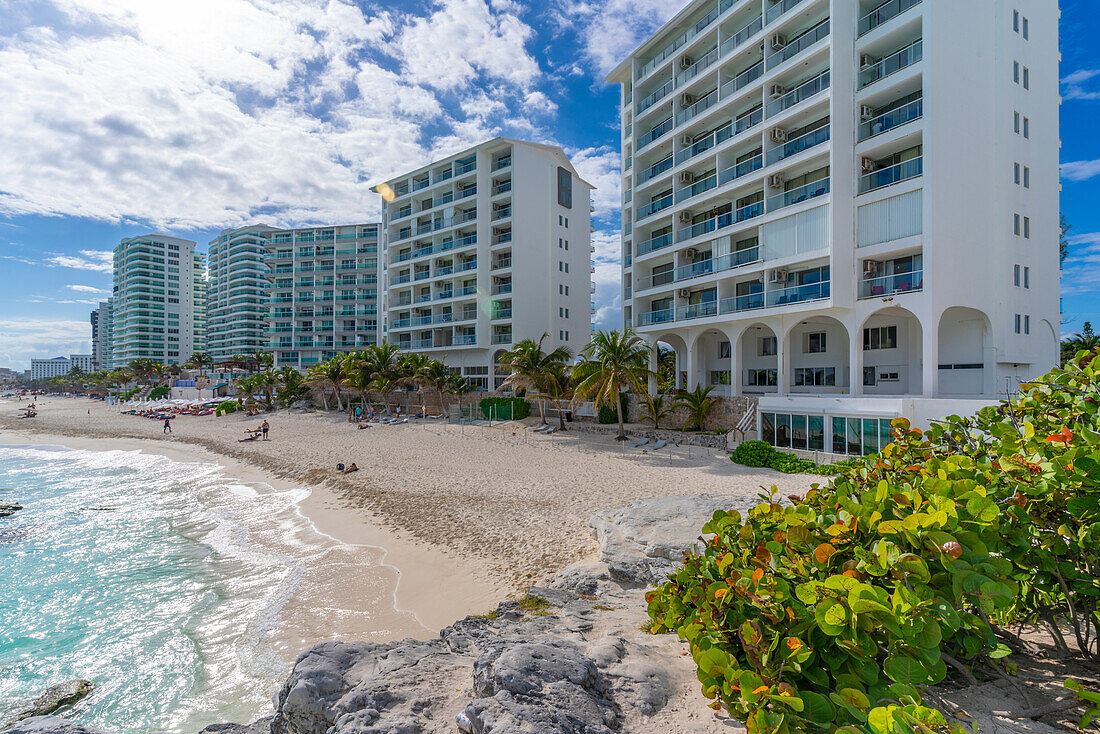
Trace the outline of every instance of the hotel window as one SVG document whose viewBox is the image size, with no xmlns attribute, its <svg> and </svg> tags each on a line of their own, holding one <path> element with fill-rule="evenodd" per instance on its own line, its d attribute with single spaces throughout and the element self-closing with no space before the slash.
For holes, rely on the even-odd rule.
<svg viewBox="0 0 1100 734">
<path fill-rule="evenodd" d="M 1019 112 L 1014 112 L 1014 132 L 1018 134 L 1021 132 L 1021 117 Z"/>
<path fill-rule="evenodd" d="M 897 325 L 873 327 L 864 329 L 864 345 L 863 347 L 865 351 L 876 350 L 893 349 L 897 347 Z"/>
<path fill-rule="evenodd" d="M 567 252 L 569 248 L 569 244 L 567 240 L 564 243 L 564 248 Z"/>
<path fill-rule="evenodd" d="M 1030 238 L 1030 217 L 1023 217 L 1023 235 L 1026 240 Z"/>
<path fill-rule="evenodd" d="M 1024 334 L 1027 335 L 1030 333 L 1030 316 L 1025 314 L 1024 319 Z"/>
<path fill-rule="evenodd" d="M 810 367 L 808 368 L 795 368 L 794 373 L 794 386 L 835 386 L 835 367 Z"/>
<path fill-rule="evenodd" d="M 565 285 L 567 286 L 564 286 L 564 295 L 568 296 L 569 294 L 569 286 Z"/>
<path fill-rule="evenodd" d="M 1014 183 L 1018 186 L 1021 182 L 1021 165 L 1017 161 L 1014 165 Z"/>
<path fill-rule="evenodd" d="M 1021 235 L 1021 215 L 1017 213 L 1013 214 L 1014 228 L 1014 233 L 1017 237 Z"/>
<path fill-rule="evenodd" d="M 777 447 L 811 451 L 824 451 L 824 416 L 761 413 L 761 436 L 763 440 Z"/>
<path fill-rule="evenodd" d="M 771 336 L 773 337 L 761 337 L 759 340 L 759 356 L 773 356 L 777 354 L 777 337 Z"/>
<path fill-rule="evenodd" d="M 1020 67 L 1019 62 L 1013 61 L 1013 82 L 1019 84 L 1020 80 Z"/>
<path fill-rule="evenodd" d="M 1014 267 L 1014 286 L 1020 287 L 1022 279 L 1021 276 L 1021 266 L 1017 263 Z"/>
<path fill-rule="evenodd" d="M 1029 90 L 1029 70 L 1026 66 L 1023 69 L 1023 86 L 1025 90 Z"/>
<path fill-rule="evenodd" d="M 768 387 L 777 385 L 777 369 L 747 369 L 745 375 L 744 385 L 749 386 Z"/>
<path fill-rule="evenodd" d="M 1030 288 L 1029 279 L 1030 268 L 1025 266 L 1023 269 L 1023 288 L 1028 289 Z"/>
<path fill-rule="evenodd" d="M 1030 127 L 1029 123 L 1029 119 L 1025 116 L 1023 119 L 1023 135 L 1025 139 L 1029 139 L 1030 136 L 1029 131 Z"/>
<path fill-rule="evenodd" d="M 1029 21 L 1025 16 L 1023 19 L 1022 32 L 1023 38 L 1028 41 L 1029 38 Z"/>
<path fill-rule="evenodd" d="M 1014 331 L 1017 335 L 1021 333 L 1021 314 L 1016 314 L 1014 318 Z"/>
<path fill-rule="evenodd" d="M 1030 168 L 1027 166 L 1023 166 L 1023 184 L 1024 188 L 1030 188 Z"/>
<path fill-rule="evenodd" d="M 807 338 L 804 353 L 823 353 L 827 351 L 826 344 L 826 332 L 813 332 L 806 335 Z"/>
<path fill-rule="evenodd" d="M 1013 31 L 1019 33 L 1020 27 L 1020 15 L 1018 11 L 1014 10 L 1013 13 Z"/>
<path fill-rule="evenodd" d="M 729 359 L 731 356 L 731 343 L 728 341 L 723 341 L 719 343 L 719 348 L 718 359 Z"/>
</svg>

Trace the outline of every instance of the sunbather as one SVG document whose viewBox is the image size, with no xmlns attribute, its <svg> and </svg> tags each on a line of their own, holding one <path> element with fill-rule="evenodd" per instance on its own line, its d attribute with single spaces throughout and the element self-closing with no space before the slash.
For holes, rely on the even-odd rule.
<svg viewBox="0 0 1100 734">
<path fill-rule="evenodd" d="M 359 470 L 356 464 L 353 461 L 347 468 L 343 470 L 343 473 L 346 474 L 355 472 Z"/>
</svg>

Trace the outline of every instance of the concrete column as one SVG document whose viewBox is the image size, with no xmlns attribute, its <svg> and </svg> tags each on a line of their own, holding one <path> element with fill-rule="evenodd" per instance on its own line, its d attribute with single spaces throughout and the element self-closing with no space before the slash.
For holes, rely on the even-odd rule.
<svg viewBox="0 0 1100 734">
<path fill-rule="evenodd" d="M 938 342 L 938 325 L 935 319 L 930 319 L 922 324 L 922 394 L 926 397 L 936 397 L 939 392 L 938 383 L 939 365 Z"/>
<path fill-rule="evenodd" d="M 739 342 L 740 334 L 736 335 L 725 333 L 726 338 L 729 339 L 730 347 L 730 393 L 731 397 L 739 396 L 742 392 L 741 355 Z"/>
<path fill-rule="evenodd" d="M 696 345 L 698 341 L 698 336 L 695 339 L 687 343 L 686 350 L 686 361 L 687 383 L 684 388 L 689 391 L 693 391 L 698 384 L 697 366 Z"/>
<path fill-rule="evenodd" d="M 777 368 L 777 394 L 781 396 L 788 395 L 790 382 L 789 369 L 789 363 L 787 351 L 789 334 L 785 330 L 785 326 L 781 322 L 775 332 L 776 336 Z"/>
<path fill-rule="evenodd" d="M 658 357 L 658 347 L 656 341 L 646 341 L 650 348 L 649 363 L 649 368 L 651 372 L 648 378 L 647 385 L 647 390 L 650 395 L 655 395 L 657 391 L 657 385 L 656 372 L 659 366 Z"/>
<path fill-rule="evenodd" d="M 864 394 L 863 383 L 863 345 L 862 330 L 857 327 L 849 336 L 849 350 L 850 378 L 849 393 L 854 396 L 860 396 Z"/>
</svg>

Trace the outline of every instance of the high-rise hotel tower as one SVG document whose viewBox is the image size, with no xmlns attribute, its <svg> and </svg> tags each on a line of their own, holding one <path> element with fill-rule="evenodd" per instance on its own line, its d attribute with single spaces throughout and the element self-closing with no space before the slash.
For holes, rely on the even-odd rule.
<svg viewBox="0 0 1100 734">
<path fill-rule="evenodd" d="M 691 2 L 609 75 L 622 89 L 624 320 L 652 343 L 664 343 L 676 350 L 678 381 L 684 387 L 715 384 L 720 393 L 760 395 L 758 426 L 764 438 L 784 447 L 854 453 L 878 450 L 890 418 L 903 414 L 920 421 L 992 399 L 1057 363 L 1059 337 L 1058 8 L 1046 0 L 698 0 Z"/>
</svg>

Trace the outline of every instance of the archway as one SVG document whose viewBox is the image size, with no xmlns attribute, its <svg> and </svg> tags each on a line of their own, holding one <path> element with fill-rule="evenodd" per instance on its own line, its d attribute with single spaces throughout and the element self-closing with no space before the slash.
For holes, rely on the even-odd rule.
<svg viewBox="0 0 1100 734">
<path fill-rule="evenodd" d="M 784 368 L 787 373 L 788 392 L 792 394 L 824 394 L 847 393 L 851 391 L 851 373 L 849 335 L 843 323 L 833 317 L 820 315 L 806 318 L 793 325 L 785 335 L 783 348 Z"/>
<path fill-rule="evenodd" d="M 661 349 L 671 349 L 673 353 L 671 383 L 667 386 L 669 392 L 679 389 L 686 389 L 688 379 L 687 368 L 687 357 L 688 345 L 681 335 L 670 332 L 657 336 L 652 342 L 658 352 L 650 367 L 655 369 L 659 367 Z"/>
<path fill-rule="evenodd" d="M 982 312 L 968 307 L 951 307 L 943 311 L 939 319 L 937 335 L 938 369 L 938 391 L 944 395 L 982 395 L 990 392 L 994 371 L 991 343 L 992 331 L 988 317 Z"/>
<path fill-rule="evenodd" d="M 748 395 L 773 394 L 778 393 L 778 339 L 774 330 L 766 324 L 755 323 L 745 329 L 738 338 L 737 353 L 740 376 L 734 376 L 735 380 L 739 379 L 742 393 Z"/>
<path fill-rule="evenodd" d="M 695 372 L 694 379 L 689 379 L 689 388 L 696 384 L 706 387 L 714 385 L 713 395 L 729 396 L 733 394 L 733 370 L 735 363 L 733 356 L 732 344 L 728 336 L 718 328 L 704 330 L 696 337 L 692 345 L 693 361 Z"/>
<path fill-rule="evenodd" d="M 857 342 L 853 351 L 857 356 L 857 369 L 853 371 L 854 379 L 860 380 L 863 393 L 869 395 L 921 395 L 923 391 L 923 328 L 918 317 L 909 310 L 899 307 L 887 307 L 876 311 L 867 317 L 855 335 Z"/>
</svg>

